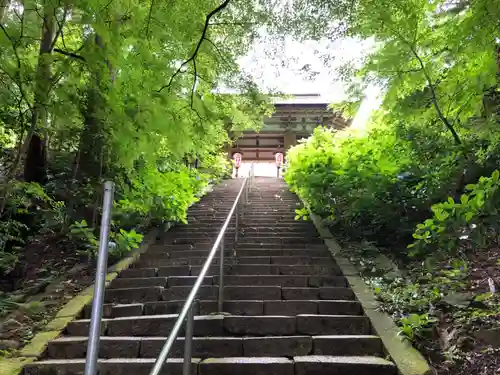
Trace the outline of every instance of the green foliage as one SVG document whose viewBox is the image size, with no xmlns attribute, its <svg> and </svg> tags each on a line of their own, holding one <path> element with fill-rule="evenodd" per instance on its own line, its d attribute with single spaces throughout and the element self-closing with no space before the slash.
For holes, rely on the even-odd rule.
<svg viewBox="0 0 500 375">
<path fill-rule="evenodd" d="M 377 124 L 363 136 L 349 130 L 340 132 L 318 127 L 310 138 L 290 150 L 287 156 L 289 164 L 285 177 L 289 185 L 310 205 L 311 209 L 329 220 L 334 227 L 340 228 L 347 236 L 372 239 L 383 245 L 391 246 L 396 256 L 406 256 L 407 251 L 402 249 L 410 241 L 417 225 L 434 213 L 434 218 L 426 221 L 417 228 L 418 249 L 422 248 L 426 242 L 435 242 L 444 229 L 439 226 L 442 220 L 446 220 L 448 237 L 456 236 L 451 243 L 442 236 L 446 249 L 453 249 L 463 233 L 458 232 L 476 224 L 477 241 L 494 226 L 496 190 L 495 173 L 491 179 L 480 178 L 477 186 L 467 182 L 476 182 L 479 174 L 487 171 L 491 174 L 497 156 L 492 154 L 483 159 L 485 146 L 498 150 L 499 142 L 489 134 L 473 134 L 464 139 L 464 143 L 475 153 L 466 159 L 446 134 L 426 132 L 418 126 L 393 126 Z M 433 249 L 428 248 L 427 254 L 444 246 L 436 244 Z M 484 225 L 478 226 L 477 216 L 481 216 Z M 450 216 L 457 217 L 453 225 Z M 451 194 L 457 198 L 448 198 Z"/>
<path fill-rule="evenodd" d="M 302 220 L 307 221 L 309 217 L 309 213 L 308 209 L 304 207 L 305 208 L 295 209 L 295 215 L 296 213 L 295 220 Z"/>
<path fill-rule="evenodd" d="M 428 316 L 430 315 L 426 313 L 424 314 L 411 314 L 407 316 L 403 317 L 399 320 L 400 331 L 397 334 L 413 342 L 426 336 L 430 335 L 433 329 L 433 324 L 436 323 L 436 319 Z"/>
<path fill-rule="evenodd" d="M 98 244 L 98 240 L 92 228 L 89 228 L 88 223 L 84 220 L 74 222 L 70 225 L 69 230 L 68 236 L 70 240 L 74 241 L 84 248 L 85 252 L 95 256 L 97 250 Z"/>
<path fill-rule="evenodd" d="M 135 230 L 127 231 L 120 229 L 119 232 L 113 232 L 110 237 L 114 244 L 114 246 L 109 249 L 109 256 L 115 257 L 119 259 L 128 253 L 132 250 L 139 247 L 142 242 L 143 238 L 142 234 L 136 232 Z"/>
<path fill-rule="evenodd" d="M 310 139 L 290 150 L 288 154 L 289 167 L 284 178 L 294 191 L 298 193 L 310 206 L 312 210 L 340 225 L 349 232 L 356 232 L 362 237 L 377 233 L 403 233 L 412 229 L 414 225 L 406 213 L 424 205 L 419 199 L 415 181 L 398 180 L 398 175 L 406 171 L 415 169 L 418 165 L 410 157 L 411 150 L 404 150 L 404 142 L 400 142 L 393 133 L 387 130 L 375 131 L 365 138 L 358 138 L 318 127 Z M 399 216 L 399 222 L 393 219 Z"/>
<path fill-rule="evenodd" d="M 112 231 L 110 234 L 110 241 L 108 249 L 108 256 L 112 259 L 120 259 L 133 249 L 138 248 L 142 241 L 143 235 L 134 230 L 128 231 L 121 228 L 117 231 Z M 73 223 L 70 226 L 68 235 L 69 239 L 73 241 L 82 247 L 80 251 L 81 255 L 86 255 L 92 258 L 93 257 L 97 256 L 99 241 L 95 234 L 93 229 L 88 227 L 87 221 L 83 220 L 82 221 Z"/>
<path fill-rule="evenodd" d="M 215 154 L 207 154 L 201 161 L 198 167 L 200 171 L 211 176 L 212 180 L 211 182 L 218 182 L 225 178 L 230 178 L 232 174 L 232 165 L 231 160 L 228 159 L 228 155 L 223 152 L 220 152 Z"/>
<path fill-rule="evenodd" d="M 0 51 L 0 146 L 10 148 L 2 151 L 0 180 L 0 247 L 2 270 L 10 269 L 20 253 L 16 248 L 37 240 L 61 236 L 78 243 L 92 253 L 95 248 L 102 203 L 102 183 L 109 179 L 116 183 L 115 206 L 113 210 L 114 228 L 117 232 L 118 253 L 124 253 L 137 245 L 138 237 L 134 233 L 164 222 L 185 221 L 187 208 L 196 201 L 208 185 L 228 176 L 231 167 L 222 150 L 237 133 L 261 127 L 263 116 L 272 112 L 268 98 L 239 66 L 238 59 L 248 51 L 262 26 L 278 20 L 269 1 L 264 0 L 257 9 L 251 1 L 236 2 L 190 1 L 171 4 L 117 1 L 105 5 L 94 2 L 64 3 L 43 0 L 36 3 L 31 1 L 0 8 Z"/>
<path fill-rule="evenodd" d="M 168 221 L 177 222 L 186 222 L 186 216 L 187 208 L 197 200 L 196 196 L 207 184 L 207 175 L 200 174 L 195 170 L 191 170 L 184 166 L 180 166 L 174 170 L 162 172 L 155 168 L 145 165 L 138 174 L 133 175 L 130 186 L 124 188 L 123 197 L 118 202 L 118 216 L 122 218 L 124 224 L 132 223 L 146 225 L 163 223 Z M 125 215 L 129 219 L 124 219 Z"/>
<path fill-rule="evenodd" d="M 460 243 L 466 242 L 478 247 L 484 247 L 491 237 L 497 237 L 499 228 L 498 223 L 498 205 L 500 201 L 499 188 L 499 173 L 496 169 L 490 177 L 481 177 L 477 184 L 470 184 L 465 187 L 466 193 L 462 194 L 458 202 L 449 196 L 447 201 L 431 206 L 434 216 L 417 225 L 414 235 L 415 241 L 407 247 L 413 248 L 413 255 L 430 254 L 440 252 L 447 254 L 455 254 L 460 248 Z"/>
</svg>

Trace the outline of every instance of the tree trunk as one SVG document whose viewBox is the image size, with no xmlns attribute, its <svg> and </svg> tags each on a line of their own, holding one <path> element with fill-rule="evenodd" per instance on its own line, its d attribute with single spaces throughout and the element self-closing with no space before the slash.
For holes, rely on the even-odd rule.
<svg viewBox="0 0 500 375">
<path fill-rule="evenodd" d="M 47 3 L 44 8 L 44 15 L 36 76 L 35 80 L 34 101 L 30 128 L 25 141 L 26 149 L 26 157 L 24 167 L 24 181 L 31 182 L 45 183 L 47 179 L 47 161 L 46 144 L 44 140 L 43 132 L 47 125 L 47 105 L 52 81 L 51 72 L 51 53 L 53 48 L 57 30 L 57 24 L 55 16 L 55 8 Z"/>
<path fill-rule="evenodd" d="M 104 61 L 112 82 L 114 79 L 114 70 L 106 56 L 104 41 L 98 33 L 94 38 L 94 47 L 99 51 L 103 58 L 102 62 L 98 61 L 95 67 L 92 75 L 93 79 L 89 84 L 86 97 L 86 105 L 83 113 L 84 125 L 80 138 L 80 159 L 78 175 L 83 177 L 87 177 L 93 180 L 100 178 L 106 171 L 106 167 L 103 157 L 106 153 L 105 149 L 107 136 L 106 131 L 102 117 L 105 113 L 106 100 L 103 94 L 109 90 L 109 79 L 103 79 L 102 64 Z"/>
<path fill-rule="evenodd" d="M 496 67 L 497 67 L 496 74 L 496 84 L 488 90 L 485 93 L 483 97 L 483 114 L 486 118 L 490 118 L 492 116 L 500 116 L 500 93 L 497 91 L 500 86 L 500 47 L 498 44 L 495 49 Z"/>
<path fill-rule="evenodd" d="M 8 7 L 10 3 L 10 0 L 0 0 L 0 22 L 2 22 L 6 13 Z"/>
<path fill-rule="evenodd" d="M 105 138 L 104 129 L 101 118 L 102 114 L 102 107 L 104 100 L 99 88 L 95 84 L 87 89 L 86 102 L 84 113 L 82 113 L 84 120 L 84 126 L 80 135 L 79 166 L 78 175 L 81 177 L 86 177 L 94 180 L 99 178 L 102 172 L 101 167 L 101 156 L 105 143 Z"/>
</svg>

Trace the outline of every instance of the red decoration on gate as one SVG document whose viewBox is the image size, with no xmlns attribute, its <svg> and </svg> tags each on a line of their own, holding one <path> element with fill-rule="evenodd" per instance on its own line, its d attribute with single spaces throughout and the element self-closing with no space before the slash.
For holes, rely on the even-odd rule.
<svg viewBox="0 0 500 375">
<path fill-rule="evenodd" d="M 283 163 L 283 154 L 281 153 L 276 153 L 275 156 L 276 165 L 279 166 L 281 166 Z"/>
<path fill-rule="evenodd" d="M 233 156 L 235 163 L 236 168 L 239 168 L 241 164 L 242 159 L 242 155 L 239 153 L 235 153 Z"/>
</svg>

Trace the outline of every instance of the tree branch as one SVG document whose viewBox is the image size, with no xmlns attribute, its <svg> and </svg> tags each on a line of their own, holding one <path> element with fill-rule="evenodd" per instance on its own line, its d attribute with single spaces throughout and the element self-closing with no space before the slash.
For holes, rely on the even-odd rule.
<svg viewBox="0 0 500 375">
<path fill-rule="evenodd" d="M 62 31 L 65 24 L 68 11 L 68 7 L 64 7 L 63 14 L 61 22 L 58 20 L 56 12 L 56 8 L 54 8 L 54 18 L 58 26 L 56 33 L 49 49 L 49 51 L 52 51 L 60 35 L 61 36 L 62 35 Z"/>
<path fill-rule="evenodd" d="M 410 49 L 422 68 L 422 72 L 427 80 L 428 84 L 431 94 L 431 99 L 434 107 L 440 120 L 441 120 L 451 133 L 455 141 L 455 143 L 459 145 L 462 144 L 461 140 L 456 131 L 452 125 L 444 115 L 442 112 L 438 102 L 436 93 L 434 85 L 428 73 L 422 60 L 413 46 L 409 45 Z"/>
<path fill-rule="evenodd" d="M 194 93 L 196 88 L 197 78 L 197 70 L 196 61 L 194 58 L 193 62 L 194 74 L 193 84 L 191 90 L 190 104 L 192 109 L 195 109 L 193 108 L 194 102 Z"/>
<path fill-rule="evenodd" d="M 218 47 L 211 39 L 207 38 L 204 39 L 211 44 L 218 53 L 223 61 L 229 68 L 233 69 L 233 68 L 225 58 L 224 56 Z"/>
<path fill-rule="evenodd" d="M 223 10 L 227 7 L 231 0 L 226 0 L 215 9 L 210 12 L 206 17 L 204 26 L 201 37 L 198 42 L 192 55 L 186 60 L 182 63 L 170 79 L 168 84 L 161 87 L 157 92 L 161 92 L 164 88 L 170 88 L 171 85 L 176 76 L 182 72 L 182 68 L 186 65 L 195 60 L 199 51 L 204 40 L 206 40 L 206 36 L 210 23 L 211 18 Z"/>
<path fill-rule="evenodd" d="M 150 23 L 151 23 L 153 7 L 154 7 L 154 0 L 151 0 L 148 16 L 147 24 L 146 29 L 146 39 L 150 38 L 149 37 Z"/>
<path fill-rule="evenodd" d="M 411 52 L 418 62 L 420 66 L 429 87 L 431 94 L 431 101 L 436 111 L 438 118 L 442 121 L 445 126 L 450 132 L 454 138 L 455 144 L 460 145 L 462 144 L 461 140 L 453 126 L 449 121 L 443 114 L 439 105 L 435 88 L 434 84 L 430 76 L 422 59 L 419 55 L 414 46 L 414 45 L 409 42 L 398 32 L 392 28 L 388 26 L 389 30 L 391 30 L 397 38 L 399 38 L 403 43 L 407 45 Z"/>
<path fill-rule="evenodd" d="M 54 48 L 53 51 L 74 59 L 78 59 L 78 60 L 86 62 L 86 59 L 83 57 L 72 52 L 65 51 L 58 48 Z"/>
</svg>

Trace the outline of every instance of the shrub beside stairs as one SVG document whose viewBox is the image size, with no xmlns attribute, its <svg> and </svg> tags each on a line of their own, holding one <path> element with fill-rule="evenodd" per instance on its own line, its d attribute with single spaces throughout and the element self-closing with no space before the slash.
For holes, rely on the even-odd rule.
<svg viewBox="0 0 500 375">
<path fill-rule="evenodd" d="M 196 303 L 193 345 L 193 375 L 397 375 L 396 365 L 386 359 L 381 339 L 375 335 L 370 321 L 312 223 L 293 220 L 299 204 L 297 197 L 289 192 L 284 182 L 275 178 L 256 178 L 243 219 L 240 225 L 238 243 L 234 243 L 234 226 L 230 226 L 225 243 L 224 314 L 217 314 L 218 274 L 218 258 L 205 279 Z M 121 272 L 106 290 L 99 365 L 99 375 L 147 375 L 160 351 L 223 223 L 243 181 L 236 179 L 221 184 L 189 210 L 189 224 L 172 228 L 129 268 Z M 90 313 L 89 305 L 81 318 L 68 324 L 64 336 L 50 342 L 43 358 L 23 368 L 24 375 L 74 375 L 83 373 L 85 362 Z M 183 339 L 180 335 L 162 374 L 182 374 Z"/>
</svg>

